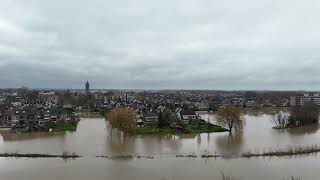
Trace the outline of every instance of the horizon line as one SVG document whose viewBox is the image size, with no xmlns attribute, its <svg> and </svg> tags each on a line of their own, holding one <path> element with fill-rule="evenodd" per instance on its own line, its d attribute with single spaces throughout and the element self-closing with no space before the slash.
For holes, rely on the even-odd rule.
<svg viewBox="0 0 320 180">
<path fill-rule="evenodd" d="M 119 88 L 93 88 L 89 90 L 92 91 L 99 90 L 118 91 L 124 90 L 139 91 L 215 91 L 220 92 L 218 91 L 227 92 L 240 92 L 253 91 L 257 91 L 264 92 L 262 91 L 269 92 L 319 92 L 320 90 L 283 90 L 259 89 L 241 89 L 235 90 L 221 89 L 207 89 L 205 88 L 201 89 L 183 88 L 179 89 L 173 88 L 174 89 L 166 88 Z M 17 87 L 11 88 L 13 87 L 5 88 L 0 88 L 0 90 L 16 90 L 20 89 L 37 90 L 72 90 L 85 91 L 85 89 L 79 88 L 35 88 L 25 87 L 21 86 L 23 87 Z"/>
</svg>

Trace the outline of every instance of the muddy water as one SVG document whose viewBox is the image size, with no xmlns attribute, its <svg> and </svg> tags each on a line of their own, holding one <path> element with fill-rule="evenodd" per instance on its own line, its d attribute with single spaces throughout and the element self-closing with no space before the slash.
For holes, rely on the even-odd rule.
<svg viewBox="0 0 320 180">
<path fill-rule="evenodd" d="M 132 136 L 125 138 L 120 138 L 109 133 L 106 122 L 102 118 L 81 119 L 76 132 L 58 133 L 8 134 L 2 132 L 0 138 L 0 152 L 43 153 L 61 154 L 63 152 L 74 152 L 86 157 L 75 160 L 49 159 L 26 159 L 4 158 L 0 159 L 0 179 L 9 180 L 31 179 L 35 180 L 46 179 L 70 179 L 83 180 L 87 179 L 136 180 L 148 180 L 152 179 L 161 180 L 190 180 L 199 179 L 204 180 L 221 179 L 221 170 L 224 174 L 240 179 L 251 180 L 260 179 L 258 180 L 282 179 L 291 176 L 300 177 L 304 180 L 314 180 L 319 176 L 320 158 L 314 155 L 303 157 L 285 158 L 253 158 L 249 159 L 241 158 L 220 158 L 206 160 L 202 159 L 174 158 L 178 154 L 201 154 L 207 152 L 233 156 L 248 150 L 258 151 L 267 148 L 279 148 L 291 145 L 305 145 L 320 144 L 320 134 L 318 126 L 305 127 L 296 129 L 280 130 L 271 129 L 273 125 L 270 120 L 275 114 L 257 113 L 249 113 L 244 114 L 245 125 L 242 133 L 237 133 L 231 136 L 227 133 L 217 133 L 194 135 L 166 135 L 144 136 Z M 156 159 L 113 160 L 94 157 L 97 155 L 104 155 L 111 156 L 120 154 L 143 155 L 154 155 Z M 215 123 L 215 114 L 200 114 L 205 119 Z"/>
<path fill-rule="evenodd" d="M 196 134 L 180 135 L 163 135 L 133 136 L 122 138 L 109 133 L 106 123 L 103 118 L 89 119 L 82 119 L 79 124 L 76 132 L 56 133 L 11 134 L 1 133 L 0 140 L 0 152 L 38 153 L 49 153 L 60 154 L 64 152 L 73 152 L 85 156 L 129 154 L 134 155 L 148 155 L 169 157 L 181 154 L 188 154 L 193 153 L 198 154 L 202 154 L 207 152 L 225 155 L 236 155 L 249 150 L 256 151 L 265 149 L 286 147 L 290 145 L 307 145 L 320 144 L 320 135 L 318 126 L 305 127 L 296 129 L 278 130 L 272 129 L 273 125 L 270 120 L 274 115 L 261 113 L 257 114 L 248 113 L 244 115 L 245 125 L 242 132 L 231 135 L 227 133 Z M 200 114 L 205 119 L 215 122 L 215 114 Z"/>
<path fill-rule="evenodd" d="M 28 179 L 37 180 L 86 180 L 90 179 L 99 180 L 187 180 L 221 180 L 221 172 L 228 176 L 232 176 L 237 180 L 281 180 L 290 176 L 300 177 L 303 180 L 316 180 L 319 175 L 320 158 L 315 157 L 311 157 L 288 159 L 284 158 L 276 159 L 222 159 L 212 159 L 208 160 L 196 159 L 185 159 L 165 158 L 149 160 L 133 160 L 129 161 L 125 160 L 113 160 L 94 158 L 84 158 L 68 161 L 64 161 L 60 159 L 0 159 L 0 180 L 24 180 Z"/>
</svg>

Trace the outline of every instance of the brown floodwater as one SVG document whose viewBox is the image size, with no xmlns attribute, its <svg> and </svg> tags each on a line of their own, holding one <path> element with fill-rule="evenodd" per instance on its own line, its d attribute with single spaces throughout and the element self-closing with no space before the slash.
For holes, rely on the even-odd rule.
<svg viewBox="0 0 320 180">
<path fill-rule="evenodd" d="M 231 135 L 228 132 L 222 133 L 175 135 L 153 135 L 120 137 L 109 132 L 107 124 L 103 118 L 85 118 L 80 121 L 75 132 L 57 133 L 42 133 L 20 134 L 1 133 L 0 138 L 0 152 L 38 153 L 60 154 L 64 152 L 74 153 L 85 156 L 91 156 L 104 155 L 108 156 L 125 154 L 136 155 L 147 155 L 168 157 L 183 154 L 193 154 L 215 153 L 223 155 L 237 155 L 249 150 L 254 151 L 260 151 L 271 148 L 276 149 L 296 145 L 298 146 L 320 144 L 320 139 L 319 126 L 312 126 L 300 128 L 280 130 L 274 129 L 270 119 L 275 115 L 262 113 L 256 114 L 247 112 L 244 116 L 245 125 L 242 131 Z M 202 118 L 215 123 L 215 114 L 201 114 Z"/>
<path fill-rule="evenodd" d="M 302 180 L 316 180 L 319 176 L 319 171 L 320 161 L 319 157 L 311 156 L 301 158 L 281 158 L 263 159 L 259 158 L 245 159 L 211 159 L 207 160 L 201 159 L 192 159 L 162 158 L 149 160 L 145 159 L 123 160 L 112 160 L 100 158 L 82 158 L 75 160 L 65 161 L 61 159 L 0 159 L 0 180 L 24 180 L 28 179 L 33 180 L 86 180 L 90 179 L 99 180 L 193 180 L 197 179 L 202 180 L 221 180 L 221 172 L 228 176 L 232 176 L 236 180 L 282 180 L 291 176 L 298 177 Z"/>
<path fill-rule="evenodd" d="M 180 154 L 193 154 L 215 153 L 232 157 L 247 151 L 261 151 L 265 149 L 271 149 L 284 148 L 290 145 L 292 146 L 320 144 L 319 126 L 312 126 L 294 129 L 278 130 L 272 128 L 271 118 L 276 114 L 264 113 L 256 113 L 247 112 L 244 116 L 245 125 L 242 132 L 231 135 L 227 133 L 220 133 L 181 135 L 156 135 L 120 137 L 109 132 L 107 122 L 102 118 L 83 118 L 79 123 L 76 132 L 53 133 L 12 134 L 1 132 L 0 139 L 0 152 L 41 153 L 60 154 L 64 152 L 74 152 L 85 157 L 76 160 L 48 159 L 26 159 L 4 158 L 0 159 L 0 180 L 5 180 L 32 179 L 73 179 L 82 180 L 91 178 L 96 179 L 127 179 L 134 180 L 151 179 L 162 180 L 217 179 L 221 179 L 221 171 L 228 176 L 233 176 L 237 179 L 262 179 L 277 179 L 281 180 L 286 177 L 293 176 L 303 179 L 317 179 L 318 175 L 317 169 L 320 165 L 320 159 L 315 155 L 302 157 L 260 158 L 221 158 L 204 160 L 199 158 L 193 159 L 174 157 Z M 153 159 L 113 160 L 94 157 L 98 155 L 112 156 L 117 155 L 151 155 L 157 158 Z M 205 119 L 215 123 L 215 114 L 200 114 Z"/>
</svg>

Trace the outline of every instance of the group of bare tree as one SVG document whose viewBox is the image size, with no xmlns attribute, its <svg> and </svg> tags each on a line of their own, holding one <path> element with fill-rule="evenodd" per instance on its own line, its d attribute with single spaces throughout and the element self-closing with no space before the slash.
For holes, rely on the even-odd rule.
<svg viewBox="0 0 320 180">
<path fill-rule="evenodd" d="M 284 114 L 285 113 L 280 113 L 273 118 L 272 121 L 275 128 L 285 128 L 289 127 L 306 125 L 316 123 L 318 123 L 319 109 L 317 105 L 313 103 L 306 103 L 304 106 L 296 107 L 292 109 L 289 116 Z M 133 110 L 129 108 L 115 108 L 105 115 L 109 121 L 112 128 L 114 128 L 124 132 L 131 132 L 135 127 L 135 114 Z M 243 121 L 241 109 L 237 107 L 231 106 L 227 106 L 225 107 L 220 107 L 217 111 L 217 122 L 228 130 L 230 134 L 234 131 L 241 130 L 243 126 Z M 161 116 L 160 119 L 169 120 L 169 116 Z"/>
<path fill-rule="evenodd" d="M 282 112 L 280 112 L 280 113 L 274 116 L 275 117 L 271 119 L 271 121 L 273 124 L 275 129 L 280 129 L 287 128 L 289 124 L 289 116 L 286 115 Z"/>
<path fill-rule="evenodd" d="M 274 125 L 274 128 L 285 128 L 301 126 L 314 124 L 318 124 L 319 118 L 319 108 L 316 104 L 312 102 L 308 102 L 302 106 L 293 107 L 289 112 L 291 116 L 285 115 L 285 114 L 281 112 L 272 119 L 271 120 Z"/>
<path fill-rule="evenodd" d="M 112 128 L 127 133 L 129 133 L 133 131 L 135 127 L 135 118 L 136 114 L 135 113 L 132 109 L 128 108 L 114 108 L 114 109 L 107 113 L 106 116 Z M 233 130 L 241 130 L 243 125 L 242 114 L 240 108 L 232 106 L 227 106 L 229 107 L 222 107 L 218 109 L 217 115 L 217 119 L 218 123 L 228 129 L 229 133 L 231 134 Z M 162 118 L 166 118 L 170 119 L 169 117 L 165 116 Z"/>
</svg>

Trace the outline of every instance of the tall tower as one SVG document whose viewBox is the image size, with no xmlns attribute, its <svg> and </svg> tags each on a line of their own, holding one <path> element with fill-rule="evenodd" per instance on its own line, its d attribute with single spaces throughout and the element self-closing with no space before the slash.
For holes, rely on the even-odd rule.
<svg viewBox="0 0 320 180">
<path fill-rule="evenodd" d="M 85 85 L 86 90 L 86 94 L 89 94 L 90 86 L 88 80 Z"/>
</svg>

